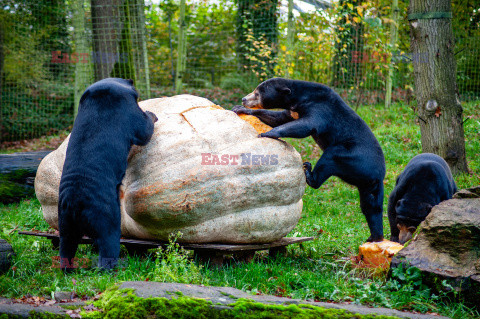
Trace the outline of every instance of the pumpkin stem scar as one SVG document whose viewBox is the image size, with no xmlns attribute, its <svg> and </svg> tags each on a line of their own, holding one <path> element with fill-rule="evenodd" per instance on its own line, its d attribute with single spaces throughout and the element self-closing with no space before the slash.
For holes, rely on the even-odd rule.
<svg viewBox="0 0 480 319">
<path fill-rule="evenodd" d="M 188 120 L 184 115 L 185 112 L 180 112 L 182 113 L 179 113 L 182 117 L 192 128 L 196 133 L 198 133 L 195 128 Z"/>
<path fill-rule="evenodd" d="M 223 107 L 213 104 L 212 105 L 204 106 L 194 106 L 187 109 L 179 113 L 180 116 L 191 126 L 193 130 L 197 135 L 202 136 L 188 120 L 185 116 L 184 114 L 190 111 L 195 109 L 202 108 L 218 109 L 225 110 Z M 209 148 L 213 148 L 211 143 L 206 139 L 203 137 L 202 137 L 206 143 L 211 147 Z"/>
<path fill-rule="evenodd" d="M 217 105 L 210 105 L 208 106 L 194 106 L 187 109 L 179 113 L 188 124 L 192 127 L 195 132 L 197 132 L 195 128 L 188 120 L 184 115 L 184 113 L 186 113 L 194 109 L 203 108 L 207 108 L 220 109 L 224 110 L 225 109 Z"/>
</svg>

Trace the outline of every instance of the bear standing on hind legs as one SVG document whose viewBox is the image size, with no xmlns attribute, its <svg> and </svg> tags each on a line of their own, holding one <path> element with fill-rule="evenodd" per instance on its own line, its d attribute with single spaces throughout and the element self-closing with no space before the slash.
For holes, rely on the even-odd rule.
<svg viewBox="0 0 480 319">
<path fill-rule="evenodd" d="M 75 120 L 68 145 L 59 188 L 58 214 L 60 237 L 60 252 L 61 268 L 68 271 L 74 268 L 73 262 L 80 240 L 84 234 L 92 238 L 99 252 L 98 266 L 103 269 L 110 269 L 116 266 L 120 250 L 121 224 L 119 189 L 127 167 L 127 157 L 132 145 L 144 145 L 148 143 L 154 131 L 154 123 L 157 119 L 153 113 L 142 111 L 137 103 L 138 94 L 133 85 L 133 81 L 116 78 L 108 78 L 95 83 L 88 88 L 81 97 L 78 114 Z"/>
<path fill-rule="evenodd" d="M 304 163 L 307 184 L 316 189 L 320 187 L 329 177 L 336 176 L 348 183 L 357 187 L 360 195 L 360 203 L 362 212 L 365 216 L 371 234 L 367 241 L 383 241 L 383 199 L 384 193 L 383 180 L 385 176 L 385 159 L 381 148 L 373 133 L 367 125 L 331 88 L 317 83 L 279 78 L 274 78 L 261 83 L 253 92 L 242 99 L 243 106 L 234 106 L 233 111 L 238 114 L 254 115 L 274 129 L 260 135 L 260 137 L 279 138 L 285 137 L 298 138 L 305 138 L 311 135 L 324 152 L 313 169 L 309 162 Z M 285 109 L 283 111 L 276 111 L 266 110 L 275 108 Z M 264 109 L 250 109 L 245 107 L 259 107 Z"/>
</svg>

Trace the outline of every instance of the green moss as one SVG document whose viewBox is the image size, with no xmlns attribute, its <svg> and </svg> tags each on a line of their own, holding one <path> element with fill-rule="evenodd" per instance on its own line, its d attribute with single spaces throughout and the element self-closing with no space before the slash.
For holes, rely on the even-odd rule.
<svg viewBox="0 0 480 319">
<path fill-rule="evenodd" d="M 78 309 L 78 306 L 72 305 L 62 304 L 58 304 L 56 305 L 66 310 L 74 310 Z"/>
<path fill-rule="evenodd" d="M 56 314 L 48 312 L 37 312 L 33 310 L 29 312 L 28 318 L 39 319 L 56 319 L 71 318 L 66 314 L 64 315 Z M 0 319 L 17 319 L 24 318 L 23 316 L 12 314 L 0 314 Z"/>
<path fill-rule="evenodd" d="M 29 317 L 27 318 L 40 319 L 58 319 L 69 318 L 71 317 L 65 314 L 65 315 L 56 314 L 48 312 L 36 312 L 32 310 L 31 312 L 30 310 Z"/>
<path fill-rule="evenodd" d="M 396 318 L 396 317 L 369 315 L 364 315 L 348 313 L 344 310 L 320 308 L 309 305 L 276 305 L 259 303 L 251 300 L 241 299 L 227 306 L 218 306 L 207 300 L 183 296 L 173 299 L 169 299 L 161 297 L 153 298 L 143 298 L 137 297 L 132 289 L 113 289 L 106 291 L 100 300 L 94 302 L 94 306 L 102 310 L 99 311 L 87 312 L 83 311 L 81 314 L 83 318 L 90 318 L 94 319 L 103 318 L 213 318 L 256 318 L 273 318 L 277 319 L 288 318 L 317 318 L 334 319 L 349 318 L 366 319 L 375 318 L 379 319 Z"/>
<path fill-rule="evenodd" d="M 25 180 L 29 177 L 35 176 L 35 172 L 23 169 L 19 169 L 11 172 L 5 173 L 0 174 L 0 202 L 5 203 L 9 203 L 18 201 L 23 198 L 30 197 L 34 195 L 34 188 L 29 185 L 25 185 Z"/>
<path fill-rule="evenodd" d="M 239 298 L 233 295 L 229 294 L 228 294 L 224 292 L 221 292 L 219 293 L 225 296 L 231 298 L 229 299 L 233 299 L 235 300 Z"/>
</svg>

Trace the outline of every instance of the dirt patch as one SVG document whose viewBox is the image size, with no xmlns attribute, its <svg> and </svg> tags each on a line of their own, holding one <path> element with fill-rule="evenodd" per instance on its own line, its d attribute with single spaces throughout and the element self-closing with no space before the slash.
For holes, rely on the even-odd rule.
<svg viewBox="0 0 480 319">
<path fill-rule="evenodd" d="M 58 148 L 62 142 L 63 142 L 70 132 L 66 131 L 62 131 L 58 135 L 50 136 L 44 136 L 39 138 L 27 140 L 14 141 L 10 142 L 4 142 L 0 143 L 0 152 L 5 153 L 22 152 L 26 152 L 46 150 L 54 150 Z"/>
</svg>

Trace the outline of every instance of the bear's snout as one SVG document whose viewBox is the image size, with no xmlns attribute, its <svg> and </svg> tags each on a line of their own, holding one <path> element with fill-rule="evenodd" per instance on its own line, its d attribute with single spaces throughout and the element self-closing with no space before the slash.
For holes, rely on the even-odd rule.
<svg viewBox="0 0 480 319">
<path fill-rule="evenodd" d="M 243 106 L 250 108 L 263 108 L 261 104 L 260 98 L 258 94 L 254 94 L 257 92 L 255 91 L 253 91 L 253 92 L 242 98 L 242 102 Z"/>
</svg>

